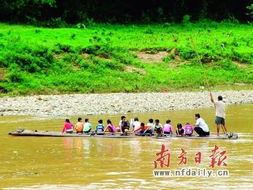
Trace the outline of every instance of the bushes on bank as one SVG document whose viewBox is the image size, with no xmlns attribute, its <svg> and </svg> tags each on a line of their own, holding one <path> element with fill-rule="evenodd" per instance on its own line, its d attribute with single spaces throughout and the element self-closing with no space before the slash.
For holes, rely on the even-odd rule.
<svg viewBox="0 0 253 190">
<path fill-rule="evenodd" d="M 102 92 L 129 92 L 152 91 L 160 91 L 164 88 L 197 88 L 206 84 L 203 78 L 204 74 L 208 75 L 209 83 L 213 86 L 224 84 L 232 84 L 236 82 L 252 84 L 253 80 L 250 69 L 253 62 L 253 38 L 244 31 L 250 29 L 245 25 L 231 25 L 212 23 L 202 23 L 196 24 L 185 22 L 184 25 L 169 24 L 145 26 L 97 25 L 85 30 L 71 29 L 50 29 L 15 26 L 4 26 L 0 33 L 0 67 L 4 67 L 7 72 L 3 79 L 0 79 L 0 92 L 12 94 L 55 93 L 83 92 L 87 93 Z M 138 55 L 140 51 L 155 55 L 160 51 L 167 51 L 168 55 L 159 63 L 146 63 L 139 60 Z M 200 65 L 200 61 L 204 67 L 204 72 Z M 225 26 L 226 30 L 218 29 Z"/>
</svg>

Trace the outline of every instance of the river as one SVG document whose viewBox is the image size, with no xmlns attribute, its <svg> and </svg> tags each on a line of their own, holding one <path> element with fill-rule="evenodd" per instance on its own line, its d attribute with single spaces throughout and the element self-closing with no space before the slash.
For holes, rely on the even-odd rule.
<svg viewBox="0 0 253 190">
<path fill-rule="evenodd" d="M 253 156 L 252 152 L 253 142 L 253 104 L 247 105 L 229 106 L 227 109 L 227 125 L 229 130 L 239 134 L 238 140 L 164 139 L 146 138 L 124 139 L 82 138 L 17 137 L 9 136 L 7 132 L 20 128 L 56 131 L 61 130 L 63 123 L 63 119 L 50 120 L 43 118 L 36 118 L 25 116 L 0 116 L 0 188 L 7 189 L 23 189 L 27 190 L 34 189 L 142 189 L 176 189 L 180 188 L 187 189 L 214 189 L 219 187 L 219 189 L 253 189 Z M 160 151 L 163 143 L 170 154 L 170 165 L 164 168 L 158 167 L 157 169 L 173 170 L 187 168 L 213 169 L 215 173 L 218 169 L 230 172 L 228 177 L 155 177 L 153 176 L 154 164 L 154 160 L 159 157 L 155 154 Z M 146 121 L 150 118 L 159 118 L 163 124 L 166 119 L 171 119 L 175 127 L 178 122 L 186 123 L 187 122 L 194 123 L 194 114 L 199 113 L 207 122 L 212 132 L 216 131 L 213 123 L 214 109 L 202 109 L 200 110 L 174 111 L 153 113 L 137 114 L 126 114 L 128 119 L 138 116 L 141 121 Z M 226 158 L 220 166 L 210 167 L 212 151 L 216 144 L 220 152 L 225 151 Z M 83 118 L 89 117 L 94 126 L 97 120 L 111 118 L 114 123 L 118 123 L 120 115 L 104 115 L 100 116 L 83 116 Z M 186 150 L 187 163 L 179 166 L 181 149 Z M 195 156 L 199 151 L 202 156 L 201 163 L 197 164 L 194 160 Z M 69 118 L 74 122 L 76 117 Z M 223 166 L 224 162 L 227 166 Z"/>
</svg>

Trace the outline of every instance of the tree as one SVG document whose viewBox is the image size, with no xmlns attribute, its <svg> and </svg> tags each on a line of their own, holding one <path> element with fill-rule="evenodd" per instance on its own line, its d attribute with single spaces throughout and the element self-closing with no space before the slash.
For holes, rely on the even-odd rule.
<svg viewBox="0 0 253 190">
<path fill-rule="evenodd" d="M 249 16 L 253 17 L 253 4 L 250 4 L 252 5 L 245 7 L 251 12 L 247 13 L 247 15 L 251 15 Z"/>
<path fill-rule="evenodd" d="M 60 22 L 65 21 L 65 22 L 74 24 L 87 21 L 94 19 L 95 22 L 116 22 L 123 23 L 148 21 L 155 22 L 159 21 L 172 22 L 170 21 L 180 22 L 184 15 L 190 15 L 193 20 L 198 20 L 201 18 L 207 18 L 219 21 L 229 18 L 235 18 L 243 21 L 247 20 L 246 10 L 247 5 L 250 11 L 249 15 L 252 15 L 253 9 L 251 4 L 253 0 L 221 0 L 214 0 L 210 1 L 206 0 L 141 0 L 139 1 L 133 0 L 58 0 L 0 0 L 0 21 L 27 22 L 34 21 L 31 23 L 50 22 L 56 20 Z"/>
</svg>

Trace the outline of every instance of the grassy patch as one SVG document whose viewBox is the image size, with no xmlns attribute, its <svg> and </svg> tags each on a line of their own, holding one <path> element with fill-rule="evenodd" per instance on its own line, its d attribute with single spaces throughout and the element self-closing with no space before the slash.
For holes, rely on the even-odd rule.
<svg viewBox="0 0 253 190">
<path fill-rule="evenodd" d="M 204 77 L 206 75 L 211 86 L 216 89 L 222 86 L 229 86 L 229 88 L 234 84 L 242 84 L 249 87 L 253 82 L 253 39 L 252 25 L 233 24 L 229 23 L 202 23 L 177 24 L 164 25 L 160 24 L 144 25 L 96 25 L 86 29 L 63 28 L 53 29 L 28 26 L 0 24 L 0 92 L 12 95 L 40 94 L 77 93 L 133 92 L 158 91 L 165 89 L 181 90 L 186 89 L 199 89 L 199 86 L 205 86 Z M 199 59 L 205 69 L 200 68 Z"/>
</svg>

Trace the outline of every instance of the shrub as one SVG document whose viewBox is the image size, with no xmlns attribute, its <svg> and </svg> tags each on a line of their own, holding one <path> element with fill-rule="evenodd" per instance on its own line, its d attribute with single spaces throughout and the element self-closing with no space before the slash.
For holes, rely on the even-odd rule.
<svg viewBox="0 0 253 190">
<path fill-rule="evenodd" d="M 20 83 L 25 81 L 25 77 L 24 73 L 21 72 L 17 70 L 13 70 L 5 77 L 4 81 L 7 82 L 9 82 Z"/>
<path fill-rule="evenodd" d="M 184 47 L 186 48 L 178 48 L 179 52 L 179 56 L 185 59 L 191 59 L 195 57 L 196 55 L 195 51 L 191 50 L 193 49 L 189 47 Z"/>
<path fill-rule="evenodd" d="M 185 24 L 186 24 L 190 23 L 191 17 L 190 15 L 184 15 L 182 19 L 182 23 Z"/>
<path fill-rule="evenodd" d="M 4 83 L 0 83 L 0 95 L 2 93 L 6 93 L 10 91 L 5 85 Z"/>
<path fill-rule="evenodd" d="M 147 30 L 143 32 L 146 34 L 154 34 L 153 30 L 149 29 L 148 28 Z"/>
<path fill-rule="evenodd" d="M 232 60 L 227 59 L 223 59 L 218 62 L 214 63 L 214 68 L 218 69 L 222 69 L 226 70 L 235 71 L 239 70 L 238 66 L 231 61 Z"/>
<path fill-rule="evenodd" d="M 39 49 L 35 50 L 30 50 L 27 52 L 22 52 L 24 53 L 18 52 L 13 52 L 9 54 L 6 58 L 6 62 L 10 64 L 14 63 L 20 67 L 21 69 L 32 73 L 37 72 L 45 72 L 51 65 L 53 61 L 53 57 L 51 53 L 46 49 Z"/>
<path fill-rule="evenodd" d="M 246 7 L 249 11 L 250 12 L 246 14 L 251 16 L 252 18 L 253 16 L 253 4 L 250 5 Z"/>
<path fill-rule="evenodd" d="M 81 53 L 85 53 L 89 54 L 98 55 L 98 51 L 102 48 L 101 47 L 100 45 L 92 45 L 90 46 L 89 46 L 85 48 L 84 48 L 79 52 Z"/>
<path fill-rule="evenodd" d="M 57 42 L 56 47 L 61 51 L 59 52 L 70 53 L 74 52 L 71 46 L 69 45 L 58 43 Z"/>
<path fill-rule="evenodd" d="M 85 29 L 86 27 L 87 26 L 83 23 L 80 23 L 76 24 L 76 27 L 79 29 Z"/>
</svg>

